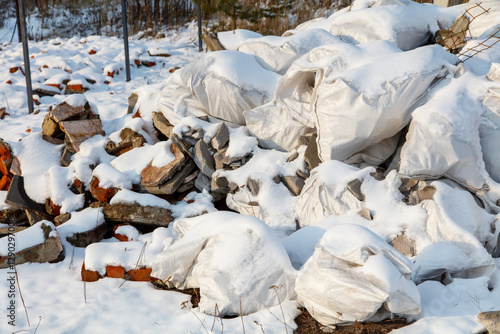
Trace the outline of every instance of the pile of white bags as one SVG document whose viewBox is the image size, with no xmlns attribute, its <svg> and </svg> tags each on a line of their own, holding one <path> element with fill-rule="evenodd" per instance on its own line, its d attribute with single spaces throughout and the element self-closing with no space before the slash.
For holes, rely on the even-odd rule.
<svg viewBox="0 0 500 334">
<path fill-rule="evenodd" d="M 152 276 L 180 289 L 200 288 L 200 311 L 209 314 L 232 315 L 249 314 L 265 308 L 277 305 L 282 301 L 294 298 L 294 282 L 296 275 L 281 241 L 267 225 L 258 219 L 229 212 L 215 212 L 195 218 L 177 220 L 174 224 L 175 241 L 157 256 L 153 264 Z"/>
<path fill-rule="evenodd" d="M 411 261 L 391 247 L 386 242 L 369 230 L 358 225 L 344 225 L 340 224 L 327 231 L 317 245 L 313 255 L 306 263 L 300 272 L 296 282 L 296 288 L 297 296 L 314 318 L 323 324 L 333 324 L 356 321 L 379 320 L 391 313 L 416 314 L 420 312 L 420 295 L 416 286 L 411 280 Z"/>
<path fill-rule="evenodd" d="M 201 56 L 185 67 L 175 72 L 165 85 L 158 101 L 158 108 L 173 125 L 178 124 L 183 117 L 209 115 L 231 123 L 244 125 L 243 111 L 252 109 L 270 101 L 273 96 L 276 84 L 280 77 L 263 61 L 258 57 L 235 51 L 220 51 Z"/>
</svg>

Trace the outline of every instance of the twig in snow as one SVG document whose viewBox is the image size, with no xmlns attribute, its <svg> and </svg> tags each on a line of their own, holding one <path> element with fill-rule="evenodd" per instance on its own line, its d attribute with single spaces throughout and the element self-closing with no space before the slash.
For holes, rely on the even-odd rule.
<svg viewBox="0 0 500 334">
<path fill-rule="evenodd" d="M 242 323 L 243 330 L 243 334 L 245 334 L 245 329 L 243 317 L 242 311 L 241 298 L 239 299 L 240 307 L 240 315 Z"/>
<path fill-rule="evenodd" d="M 197 315 L 198 314 L 194 313 L 191 309 L 190 310 L 187 306 L 188 301 L 184 301 L 184 302 L 180 304 L 182 305 L 181 309 L 186 309 L 196 317 L 203 327 L 206 333 L 209 334 L 210 334 L 209 332 L 202 321 L 201 320 Z"/>
<path fill-rule="evenodd" d="M 42 319 L 43 319 L 40 315 L 39 317 L 39 321 L 36 328 L 35 329 L 34 333 L 32 334 L 36 334 L 38 328 L 40 324 Z"/>
<path fill-rule="evenodd" d="M 15 265 L 14 268 L 14 269 L 16 277 L 16 281 L 18 286 L 19 292 L 21 299 L 25 312 L 28 324 L 28 327 L 30 327 L 30 323 L 26 306 L 23 298 L 22 293 L 20 286 L 17 269 Z"/>
<path fill-rule="evenodd" d="M 281 312 L 282 313 L 283 321 L 285 328 L 286 333 L 288 334 L 287 326 L 285 317 L 284 312 L 283 310 L 281 301 L 277 290 L 278 288 L 277 286 L 274 285 L 269 288 L 269 289 L 273 289 L 275 292 L 278 299 Z M 284 286 L 280 285 L 279 288 L 280 288 Z"/>
</svg>

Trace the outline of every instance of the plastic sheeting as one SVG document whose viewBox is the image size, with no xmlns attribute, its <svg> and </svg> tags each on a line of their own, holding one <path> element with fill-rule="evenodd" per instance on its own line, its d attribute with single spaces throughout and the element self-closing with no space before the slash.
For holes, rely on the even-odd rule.
<svg viewBox="0 0 500 334">
<path fill-rule="evenodd" d="M 266 224 L 255 218 L 228 212 L 217 212 L 195 218 L 178 220 L 174 224 L 174 232 L 178 235 L 177 240 L 156 257 L 151 275 L 180 289 L 200 288 L 200 311 L 208 314 L 219 315 L 232 315 L 249 314 L 278 304 L 282 301 L 295 298 L 294 285 L 296 273 L 280 240 Z M 219 310 L 216 314 L 216 304 Z"/>
<path fill-rule="evenodd" d="M 481 115 L 484 111 L 479 101 L 474 97 L 484 89 L 485 80 L 477 77 L 473 73 L 468 72 L 458 79 L 450 79 L 440 83 L 431 92 L 427 102 L 415 110 L 413 114 L 406 141 L 401 152 L 400 174 L 409 177 L 424 179 L 438 178 L 442 176 L 450 178 L 471 189 L 484 189 L 488 177 L 482 155 L 479 128 L 495 126 Z"/>
<path fill-rule="evenodd" d="M 395 44 L 404 51 L 410 50 L 426 44 L 430 36 L 442 27 L 449 28 L 457 17 L 456 13 L 444 10 L 438 6 L 424 5 L 407 0 L 381 0 L 373 1 L 357 0 L 348 8 L 334 14 L 327 19 L 316 22 L 311 22 L 298 26 L 295 30 L 303 30 L 317 28 L 322 28 L 339 37 L 354 44 L 380 40 L 386 40 Z"/>
<path fill-rule="evenodd" d="M 356 321 L 379 320 L 391 313 L 416 314 L 420 313 L 420 295 L 416 286 L 411 280 L 411 262 L 374 233 L 359 225 L 344 225 L 340 224 L 327 231 L 316 246 L 314 253 L 301 270 L 296 281 L 296 292 L 300 301 L 317 321 L 326 325 Z"/>
<path fill-rule="evenodd" d="M 322 45 L 338 42 L 339 38 L 334 36 L 323 29 L 311 29 L 306 31 L 298 31 L 292 35 L 284 37 L 274 36 L 268 36 L 247 40 L 239 46 L 238 50 L 242 52 L 255 55 L 260 57 L 271 67 L 278 73 L 283 75 L 296 59 L 307 53 L 313 49 Z"/>
<path fill-rule="evenodd" d="M 426 91 L 433 81 L 446 73 L 445 67 L 451 63 L 455 63 L 458 59 L 438 46 L 427 46 L 412 51 L 396 53 L 374 58 L 366 63 L 338 74 L 329 75 L 325 73 L 324 78 L 317 86 L 315 92 L 316 98 L 313 105 L 313 111 L 318 132 L 318 150 L 320 157 L 323 161 L 334 159 L 343 161 L 356 153 L 395 135 L 405 126 L 409 123 L 411 107 Z"/>
<path fill-rule="evenodd" d="M 269 102 L 273 96 L 274 90 L 280 75 L 273 72 L 271 68 L 256 56 L 250 55 L 235 51 L 220 51 L 201 56 L 181 70 L 176 71 L 166 83 L 158 102 L 158 108 L 172 124 L 176 125 L 183 117 L 209 115 L 231 123 L 245 125 L 245 120 L 242 114 L 244 110 L 249 110 Z"/>
</svg>

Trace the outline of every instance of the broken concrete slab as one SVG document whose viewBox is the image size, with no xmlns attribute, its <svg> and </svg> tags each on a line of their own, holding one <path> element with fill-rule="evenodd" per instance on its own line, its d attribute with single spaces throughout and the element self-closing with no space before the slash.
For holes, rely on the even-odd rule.
<svg viewBox="0 0 500 334">
<path fill-rule="evenodd" d="M 408 204 L 411 205 L 416 205 L 420 203 L 425 200 L 433 200 L 433 197 L 437 189 L 431 186 L 427 186 L 424 182 L 423 185 L 421 189 L 414 190 L 409 194 L 408 199 Z"/>
<path fill-rule="evenodd" d="M 489 334 L 500 334 L 500 310 L 498 310 L 494 311 L 482 312 L 477 315 L 477 319 L 479 323 L 480 323 L 485 327 Z"/>
<path fill-rule="evenodd" d="M 153 119 L 153 125 L 160 133 L 164 135 L 167 139 L 171 137 L 171 133 L 174 126 L 171 124 L 161 112 L 154 112 L 152 113 Z"/>
<path fill-rule="evenodd" d="M 54 224 L 55 226 L 59 226 L 63 224 L 68 221 L 71 217 L 72 216 L 68 213 L 64 213 L 60 215 L 59 215 L 54 218 Z"/>
<path fill-rule="evenodd" d="M 103 239 L 107 229 L 107 225 L 108 224 L 104 223 L 99 225 L 88 231 L 78 233 L 74 233 L 70 236 L 67 236 L 66 239 L 70 244 L 76 247 L 86 247 L 91 244 L 97 242 L 101 241 Z"/>
<path fill-rule="evenodd" d="M 0 238 L 6 236 L 10 234 L 19 232 L 24 230 L 28 227 L 22 226 L 13 226 L 9 227 L 4 227 L 0 228 Z"/>
<path fill-rule="evenodd" d="M 190 159 L 183 167 L 164 183 L 160 185 L 154 186 L 145 186 L 145 188 L 149 193 L 153 194 L 157 194 L 169 195 L 174 194 L 192 172 L 196 165 L 192 159 Z M 194 186 L 194 177 L 192 183 Z"/>
<path fill-rule="evenodd" d="M 177 146 L 172 143 L 170 147 L 171 151 L 174 156 L 174 160 L 165 166 L 160 167 L 156 167 L 152 165 L 152 161 L 141 173 L 142 178 L 141 183 L 144 186 L 152 187 L 160 185 L 164 183 L 168 180 L 178 171 L 184 166 L 186 161 L 186 157 L 183 153 Z"/>
<path fill-rule="evenodd" d="M 193 189 L 195 186 L 195 182 L 200 172 L 198 169 L 194 169 L 196 170 L 191 174 L 187 176 L 177 190 L 178 193 L 187 192 L 185 191 L 193 190 Z"/>
<path fill-rule="evenodd" d="M 357 179 L 350 181 L 347 185 L 347 189 L 360 201 L 364 201 L 365 199 L 365 197 L 361 190 L 362 181 L 358 179 Z"/>
<path fill-rule="evenodd" d="M 402 254 L 408 257 L 412 257 L 416 255 L 416 245 L 415 241 L 410 239 L 404 234 L 402 234 L 390 242 L 389 241 L 389 245 L 390 245 Z"/>
<path fill-rule="evenodd" d="M 49 114 L 47 114 L 44 118 L 43 122 L 42 123 L 42 131 L 43 135 L 50 137 L 56 137 L 63 138 L 65 134 L 64 133 L 60 128 L 59 124 L 55 121 L 51 119 Z"/>
<path fill-rule="evenodd" d="M 141 206 L 137 204 L 116 204 L 112 205 L 108 203 L 101 203 L 95 202 L 90 205 L 90 207 L 97 208 L 102 208 L 104 216 L 106 221 L 124 223 L 132 223 L 151 226 L 164 227 L 168 227 L 169 223 L 173 220 L 171 210 L 157 207 L 147 206 Z"/>
<path fill-rule="evenodd" d="M 290 191 L 294 196 L 298 196 L 302 190 L 304 186 L 305 182 L 305 179 L 299 176 L 295 175 L 293 176 L 281 176 L 280 180 Z"/>
<path fill-rule="evenodd" d="M 443 29 L 436 32 L 435 38 L 437 43 L 445 47 L 453 53 L 455 53 L 460 49 L 466 44 L 466 34 L 470 23 L 470 19 L 466 15 L 462 15 L 452 25 L 449 30 Z"/>
<path fill-rule="evenodd" d="M 216 34 L 212 33 L 205 33 L 203 36 L 203 41 L 204 41 L 206 45 L 208 50 L 213 52 L 216 51 L 225 50 L 225 49 L 220 42 Z"/>
<path fill-rule="evenodd" d="M 0 211 L 0 224 L 6 224 L 12 226 L 25 226 L 29 225 L 28 216 L 27 218 L 25 211 L 22 209 L 11 208 L 4 210 Z"/>
<path fill-rule="evenodd" d="M 60 126 L 62 130 L 66 135 L 65 142 L 68 148 L 73 151 L 78 152 L 82 142 L 96 135 L 103 135 L 105 134 L 103 130 L 101 120 L 99 119 L 88 119 L 90 120 L 66 121 L 60 122 Z"/>
<path fill-rule="evenodd" d="M 227 126 L 224 121 L 219 127 L 217 131 L 215 136 L 212 138 L 211 143 L 212 147 L 217 150 L 221 150 L 222 149 L 226 146 L 229 141 L 229 131 Z"/>
<path fill-rule="evenodd" d="M 29 244 L 23 249 L 16 252 L 15 255 L 11 256 L 7 253 L 0 253 L 0 269 L 8 268 L 14 265 L 18 265 L 29 262 L 33 262 L 42 263 L 55 261 L 59 259 L 63 249 L 55 227 L 50 221 L 42 221 L 29 228 L 12 235 L 13 240 L 20 240 L 27 239 Z M 8 243 L 10 237 L 0 239 L 0 242 Z M 6 251 L 8 248 L 6 244 L 5 247 L 0 247 L 0 251 Z M 29 243 L 29 242 L 33 240 L 39 243 L 33 244 Z M 38 242 L 40 238 L 43 242 Z M 33 235 L 37 235 L 37 237 L 33 237 Z"/>
<path fill-rule="evenodd" d="M 203 139 L 199 139 L 195 146 L 194 153 L 194 161 L 202 173 L 210 178 L 215 171 L 215 161 L 212 155 L 208 146 Z"/>
<path fill-rule="evenodd" d="M 53 109 L 48 114 L 51 119 L 57 123 L 68 120 L 80 120 L 85 119 L 88 115 L 91 109 L 89 103 L 87 102 L 83 105 L 79 105 L 73 106 L 64 101 L 60 103 Z"/>
<path fill-rule="evenodd" d="M 143 135 L 129 128 L 123 128 L 120 134 L 121 141 L 116 144 L 112 141 L 108 142 L 106 148 L 106 152 L 111 155 L 118 156 L 131 150 L 134 148 L 143 147 L 147 142 Z"/>
</svg>

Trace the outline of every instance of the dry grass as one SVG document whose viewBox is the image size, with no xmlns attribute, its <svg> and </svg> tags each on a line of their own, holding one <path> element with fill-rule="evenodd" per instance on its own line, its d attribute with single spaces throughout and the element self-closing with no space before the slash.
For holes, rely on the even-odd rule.
<svg viewBox="0 0 500 334">
<path fill-rule="evenodd" d="M 389 319 L 379 322 L 364 322 L 366 323 L 355 322 L 351 325 L 345 326 L 337 326 L 332 333 L 349 334 L 385 334 L 391 332 L 392 330 L 407 326 L 410 324 L 405 319 L 399 318 L 397 319 Z M 309 313 L 306 309 L 302 309 L 302 313 L 294 320 L 298 327 L 294 332 L 294 334 L 325 334 L 322 330 L 323 326 L 316 321 Z"/>
</svg>

